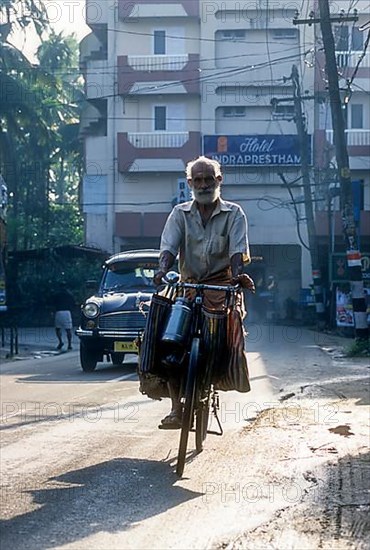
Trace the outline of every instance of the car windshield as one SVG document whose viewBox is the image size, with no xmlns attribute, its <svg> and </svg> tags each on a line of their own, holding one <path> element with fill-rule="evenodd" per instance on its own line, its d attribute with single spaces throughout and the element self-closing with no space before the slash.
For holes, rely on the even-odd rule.
<svg viewBox="0 0 370 550">
<path fill-rule="evenodd" d="M 107 266 L 103 281 L 102 290 L 107 291 L 145 289 L 154 289 L 153 278 L 158 269 L 158 264 L 154 262 L 123 262 L 119 263 L 115 263 Z"/>
</svg>

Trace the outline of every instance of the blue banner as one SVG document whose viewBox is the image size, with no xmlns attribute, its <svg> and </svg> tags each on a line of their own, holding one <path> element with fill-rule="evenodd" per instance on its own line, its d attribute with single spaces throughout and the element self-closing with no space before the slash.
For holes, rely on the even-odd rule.
<svg viewBox="0 0 370 550">
<path fill-rule="evenodd" d="M 299 166 L 301 162 L 300 143 L 297 135 L 205 135 L 203 138 L 203 147 L 204 155 L 217 161 L 224 166 Z M 307 147 L 309 162 L 312 163 L 311 144 L 311 135 L 308 140 Z"/>
</svg>

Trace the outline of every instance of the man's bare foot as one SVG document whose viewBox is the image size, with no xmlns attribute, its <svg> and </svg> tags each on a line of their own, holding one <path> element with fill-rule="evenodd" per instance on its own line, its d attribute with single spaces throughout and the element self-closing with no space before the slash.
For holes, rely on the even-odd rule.
<svg viewBox="0 0 370 550">
<path fill-rule="evenodd" d="M 161 424 L 159 425 L 159 429 L 170 429 L 168 430 L 180 429 L 182 426 L 182 422 L 181 413 L 176 411 L 170 411 L 172 412 L 161 420 Z"/>
</svg>

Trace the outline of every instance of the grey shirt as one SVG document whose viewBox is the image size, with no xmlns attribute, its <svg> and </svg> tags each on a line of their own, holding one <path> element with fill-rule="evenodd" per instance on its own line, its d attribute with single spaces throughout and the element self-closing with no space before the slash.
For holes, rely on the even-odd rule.
<svg viewBox="0 0 370 550">
<path fill-rule="evenodd" d="M 246 216 L 240 206 L 234 203 L 218 199 L 218 204 L 204 228 L 195 200 L 175 206 L 167 220 L 162 235 L 160 248 L 161 252 L 168 251 L 175 256 L 179 253 L 179 267 L 183 279 L 193 279 L 200 281 L 230 266 L 230 258 L 237 253 L 242 253 L 245 264 L 250 261 Z"/>
</svg>

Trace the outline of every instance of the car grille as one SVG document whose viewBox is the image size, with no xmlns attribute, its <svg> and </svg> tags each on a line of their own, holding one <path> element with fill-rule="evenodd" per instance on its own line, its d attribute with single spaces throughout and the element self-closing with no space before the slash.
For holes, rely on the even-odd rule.
<svg viewBox="0 0 370 550">
<path fill-rule="evenodd" d="M 137 311 L 133 311 L 131 312 L 127 312 L 111 314 L 104 315 L 100 317 L 99 323 L 99 327 L 102 329 L 112 330 L 119 329 L 144 329 L 146 324 L 146 317 L 141 313 Z"/>
</svg>

